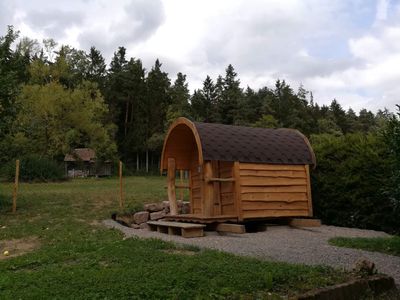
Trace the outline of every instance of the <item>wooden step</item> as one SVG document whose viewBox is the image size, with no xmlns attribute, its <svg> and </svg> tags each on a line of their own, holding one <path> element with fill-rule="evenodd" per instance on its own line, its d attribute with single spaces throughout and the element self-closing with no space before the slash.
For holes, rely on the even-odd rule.
<svg viewBox="0 0 400 300">
<path fill-rule="evenodd" d="M 181 222 L 159 221 L 148 221 L 147 223 L 152 231 L 157 231 L 163 233 L 167 233 L 171 235 L 180 235 L 185 238 L 196 237 L 200 237 L 204 236 L 204 230 L 205 225 L 201 224 L 185 223 Z"/>
</svg>

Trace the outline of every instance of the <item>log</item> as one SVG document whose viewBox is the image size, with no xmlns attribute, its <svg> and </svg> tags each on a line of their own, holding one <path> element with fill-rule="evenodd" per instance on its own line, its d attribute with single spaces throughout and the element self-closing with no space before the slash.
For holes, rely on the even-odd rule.
<svg viewBox="0 0 400 300">
<path fill-rule="evenodd" d="M 236 180 L 233 178 L 216 178 L 210 177 L 212 178 L 207 178 L 204 180 L 208 183 L 209 182 L 233 182 Z"/>
<path fill-rule="evenodd" d="M 216 231 L 221 232 L 236 233 L 241 234 L 246 233 L 246 230 L 244 225 L 238 224 L 223 223 L 219 223 L 216 227 Z"/>
</svg>

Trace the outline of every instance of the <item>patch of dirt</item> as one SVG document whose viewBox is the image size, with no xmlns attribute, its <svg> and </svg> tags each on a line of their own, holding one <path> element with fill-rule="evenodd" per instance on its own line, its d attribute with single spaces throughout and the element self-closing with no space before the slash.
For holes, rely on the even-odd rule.
<svg viewBox="0 0 400 300">
<path fill-rule="evenodd" d="M 26 253 L 31 252 L 40 247 L 40 242 L 38 238 L 36 237 L 29 237 L 27 238 L 7 240 L 0 240 L 0 260 L 2 260 L 22 255 Z M 3 254 L 6 251 L 8 251 L 8 255 Z"/>
<path fill-rule="evenodd" d="M 98 220 L 94 220 L 90 222 L 89 225 L 97 227 L 97 226 L 101 226 L 102 225 L 101 222 L 98 221 Z"/>
<path fill-rule="evenodd" d="M 162 252 L 169 254 L 174 254 L 185 255 L 192 256 L 197 254 L 198 252 L 193 251 L 189 250 L 179 249 L 169 249 L 165 250 L 162 250 Z"/>
</svg>

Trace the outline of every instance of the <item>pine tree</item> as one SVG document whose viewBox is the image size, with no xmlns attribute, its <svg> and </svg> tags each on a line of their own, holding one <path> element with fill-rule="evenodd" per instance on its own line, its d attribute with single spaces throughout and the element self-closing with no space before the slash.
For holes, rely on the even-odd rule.
<svg viewBox="0 0 400 300">
<path fill-rule="evenodd" d="M 208 109 L 206 106 L 206 102 L 202 90 L 198 89 L 194 91 L 190 101 L 191 103 L 190 107 L 191 109 L 191 114 L 194 120 L 202 122 L 207 122 L 207 113 Z"/>
<path fill-rule="evenodd" d="M 126 49 L 123 47 L 119 47 L 117 51 L 115 52 L 111 62 L 109 72 L 106 81 L 107 87 L 105 91 L 106 101 L 109 106 L 110 110 L 110 117 L 114 123 L 119 124 L 120 115 L 122 112 L 121 107 L 121 103 L 126 102 L 127 96 L 125 91 L 127 86 L 124 73 L 127 64 L 126 55 Z"/>
<path fill-rule="evenodd" d="M 220 116 L 218 110 L 218 101 L 216 87 L 213 82 L 210 76 L 207 75 L 207 76 L 203 83 L 203 87 L 202 92 L 204 97 L 205 105 L 205 121 L 208 122 L 215 123 L 220 121 Z"/>
<path fill-rule="evenodd" d="M 171 99 L 171 103 L 168 107 L 167 112 L 167 122 L 165 128 L 167 129 L 174 120 L 179 117 L 185 117 L 190 118 L 190 103 L 189 105 L 190 94 L 187 81 L 186 83 L 186 75 L 179 72 L 170 92 Z"/>
<path fill-rule="evenodd" d="M 153 150 L 160 151 L 164 137 L 164 125 L 166 124 L 167 110 L 169 105 L 171 104 L 170 89 L 171 84 L 167 74 L 161 70 L 162 63 L 157 59 L 154 65 L 148 75 L 146 81 L 146 106 L 147 110 L 146 117 L 146 141 L 145 145 L 146 151 L 146 171 L 149 171 L 149 150 Z"/>
<path fill-rule="evenodd" d="M 346 117 L 346 112 L 338 102 L 335 98 L 331 103 L 329 108 L 331 115 L 332 113 L 333 120 L 339 127 L 341 130 L 343 134 L 345 134 L 349 132 L 350 128 L 348 120 Z"/>
<path fill-rule="evenodd" d="M 240 81 L 237 77 L 237 74 L 231 64 L 227 67 L 225 76 L 222 82 L 223 86 L 222 94 L 219 103 L 219 110 L 221 117 L 222 123 L 227 124 L 235 124 L 237 120 L 237 122 L 241 122 L 241 118 L 239 108 L 239 102 L 243 96 L 242 90 L 240 87 Z"/>
<path fill-rule="evenodd" d="M 85 75 L 85 79 L 89 81 L 97 83 L 99 88 L 104 93 L 105 85 L 106 69 L 106 65 L 105 60 L 100 51 L 98 50 L 93 46 L 92 46 L 88 55 L 87 54 L 88 62 L 88 66 L 87 71 Z"/>
</svg>

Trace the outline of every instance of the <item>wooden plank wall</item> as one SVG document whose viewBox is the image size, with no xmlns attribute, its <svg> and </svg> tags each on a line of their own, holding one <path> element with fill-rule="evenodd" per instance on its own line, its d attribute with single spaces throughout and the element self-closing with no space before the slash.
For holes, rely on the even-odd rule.
<svg viewBox="0 0 400 300">
<path fill-rule="evenodd" d="M 310 210 L 311 202 L 311 198 L 307 166 L 303 165 L 272 165 L 262 164 L 240 163 L 240 172 L 241 190 L 240 188 L 243 218 L 283 217 L 294 216 L 308 216 L 312 215 L 312 210 Z"/>
</svg>

